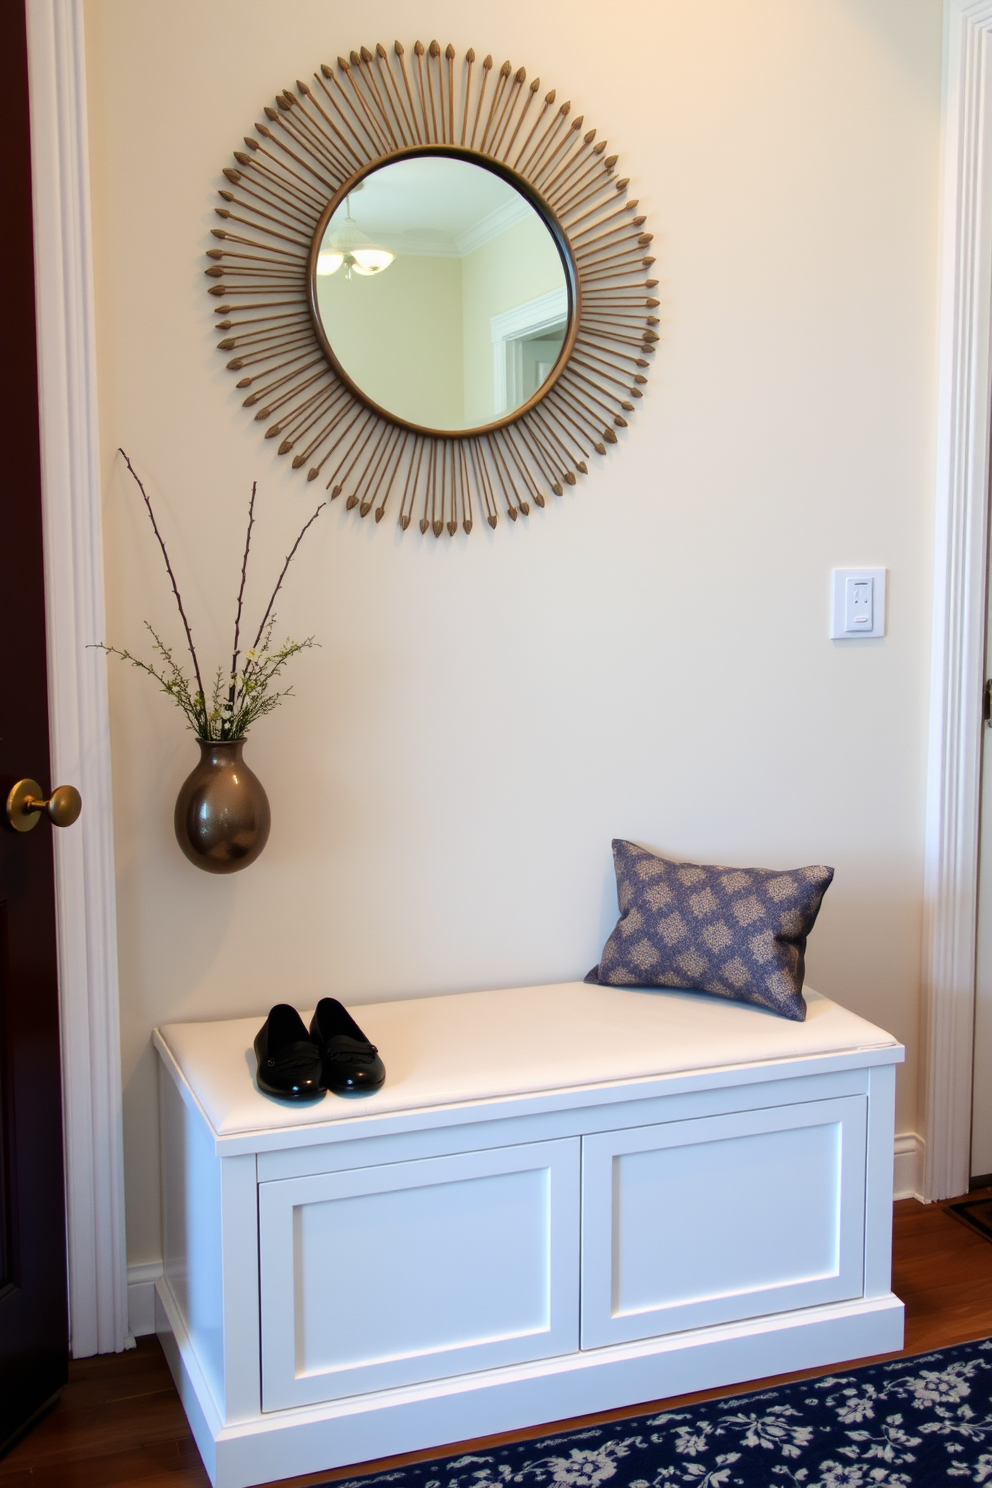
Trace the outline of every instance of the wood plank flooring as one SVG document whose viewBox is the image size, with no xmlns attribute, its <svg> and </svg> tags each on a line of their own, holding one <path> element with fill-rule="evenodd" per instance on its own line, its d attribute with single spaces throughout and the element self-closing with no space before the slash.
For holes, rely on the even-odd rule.
<svg viewBox="0 0 992 1488">
<path fill-rule="evenodd" d="M 157 1340 L 145 1337 L 128 1353 L 71 1362 L 69 1380 L 60 1403 L 0 1463 L 0 1488 L 210 1488 Z M 925 1206 L 909 1199 L 895 1204 L 893 1289 L 907 1305 L 906 1354 L 915 1354 L 941 1346 L 992 1335 L 992 1246 L 937 1205 Z M 736 1391 L 714 1390 L 665 1401 L 636 1403 L 625 1409 L 474 1442 L 453 1443 L 445 1451 L 464 1451 L 597 1421 L 604 1421 L 680 1403 L 759 1388 L 772 1382 L 764 1379 L 736 1387 Z M 354 1467 L 284 1481 L 280 1488 L 301 1488 L 356 1474 Z M 439 1454 L 431 1451 L 364 1464 L 360 1471 L 377 1471 Z"/>
</svg>

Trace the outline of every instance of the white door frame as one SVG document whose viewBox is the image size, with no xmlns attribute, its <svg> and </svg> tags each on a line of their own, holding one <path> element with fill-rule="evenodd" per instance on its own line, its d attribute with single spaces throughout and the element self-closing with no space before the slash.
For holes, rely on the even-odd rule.
<svg viewBox="0 0 992 1488">
<path fill-rule="evenodd" d="M 568 292 L 563 286 L 490 317 L 491 335 L 494 357 L 494 407 L 498 415 L 518 406 L 523 399 L 522 386 L 522 360 L 512 354 L 520 351 L 521 339 L 566 323 L 568 315 Z"/>
<path fill-rule="evenodd" d="M 945 132 L 943 154 L 941 305 L 933 634 L 925 888 L 922 1127 L 925 1145 L 923 1197 L 934 1200 L 967 1191 L 970 1174 L 970 1133 L 976 961 L 979 825 L 982 737 L 981 700 L 985 663 L 992 329 L 992 0 L 945 0 Z"/>
<path fill-rule="evenodd" d="M 51 753 L 55 780 L 78 785 L 85 805 L 78 825 L 54 835 L 61 1023 L 71 1347 L 74 1357 L 121 1350 L 128 1342 L 123 1193 L 123 1151 L 113 823 L 105 655 L 88 647 L 104 638 L 104 591 L 83 17 L 82 0 L 27 0 L 41 435 Z"/>
</svg>

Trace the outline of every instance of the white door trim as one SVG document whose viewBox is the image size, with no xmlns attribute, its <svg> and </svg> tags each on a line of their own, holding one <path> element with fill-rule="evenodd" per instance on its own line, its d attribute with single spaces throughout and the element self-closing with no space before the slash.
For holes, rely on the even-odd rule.
<svg viewBox="0 0 992 1488">
<path fill-rule="evenodd" d="M 494 358 L 494 406 L 500 414 L 517 407 L 522 400 L 522 360 L 519 342 L 523 338 L 565 323 L 568 317 L 568 291 L 561 287 L 491 317 L 490 321 Z"/>
<path fill-rule="evenodd" d="M 992 0 L 945 0 L 945 132 L 943 158 L 941 309 L 933 630 L 925 889 L 922 1132 L 925 1144 L 923 1196 L 938 1199 L 967 1191 L 970 1174 L 970 1133 L 976 950 L 981 750 L 981 693 L 984 676 L 990 420 L 990 316 L 992 280 Z"/>
<path fill-rule="evenodd" d="M 74 1357 L 120 1350 L 127 1342 L 127 1282 L 124 1237 L 121 1084 L 114 861 L 107 688 L 104 654 L 87 647 L 104 637 L 104 592 L 83 18 L 82 0 L 27 0 L 37 306 L 51 749 L 54 780 L 78 785 L 85 805 L 77 826 L 54 834 L 61 1018 L 71 1341 Z"/>
</svg>

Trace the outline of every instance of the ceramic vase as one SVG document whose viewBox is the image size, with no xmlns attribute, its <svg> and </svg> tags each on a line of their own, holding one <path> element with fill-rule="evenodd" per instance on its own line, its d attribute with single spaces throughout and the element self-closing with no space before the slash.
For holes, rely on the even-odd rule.
<svg viewBox="0 0 992 1488">
<path fill-rule="evenodd" d="M 270 829 L 270 809 L 264 787 L 243 759 L 244 738 L 225 742 L 198 740 L 201 759 L 182 786 L 177 799 L 174 817 L 176 838 L 185 856 L 196 866 L 208 872 L 222 874 L 239 871 L 255 861 L 264 848 Z"/>
</svg>

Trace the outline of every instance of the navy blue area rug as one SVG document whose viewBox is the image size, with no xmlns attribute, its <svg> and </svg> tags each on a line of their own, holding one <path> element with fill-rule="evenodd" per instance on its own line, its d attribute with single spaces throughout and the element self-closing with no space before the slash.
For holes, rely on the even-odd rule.
<svg viewBox="0 0 992 1488">
<path fill-rule="evenodd" d="M 802 1488 L 923 1488 L 946 1483 L 992 1484 L 992 1338 L 777 1387 L 510 1444 L 482 1452 L 436 1458 L 389 1471 L 336 1481 L 334 1488 L 484 1488 L 596 1488 L 609 1482 L 610 1488 Z"/>
</svg>

